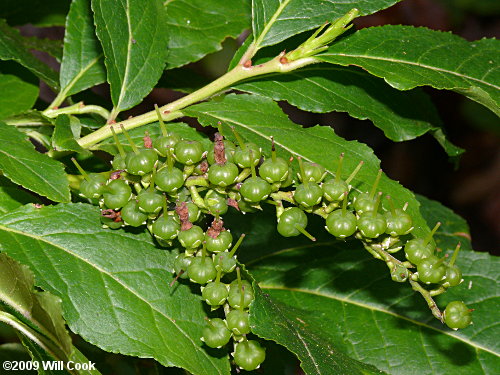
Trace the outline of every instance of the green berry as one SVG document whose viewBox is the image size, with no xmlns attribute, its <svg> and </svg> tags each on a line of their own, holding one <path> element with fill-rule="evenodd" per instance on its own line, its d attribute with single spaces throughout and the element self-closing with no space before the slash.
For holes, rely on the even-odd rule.
<svg viewBox="0 0 500 375">
<path fill-rule="evenodd" d="M 323 183 L 321 187 L 323 192 L 323 195 L 325 199 L 331 202 L 338 202 L 342 200 L 345 192 L 349 190 L 347 183 L 341 180 L 331 179 Z"/>
<path fill-rule="evenodd" d="M 445 278 L 443 282 L 443 286 L 446 287 L 451 287 L 459 285 L 463 280 L 462 278 L 462 274 L 460 270 L 457 266 L 451 266 L 447 265 L 446 268 Z"/>
<path fill-rule="evenodd" d="M 157 153 L 163 157 L 166 157 L 168 153 L 169 149 L 170 149 L 174 148 L 176 144 L 180 139 L 177 135 L 173 134 L 170 134 L 165 136 L 161 136 L 157 138 L 153 141 L 153 147 L 156 151 Z"/>
<path fill-rule="evenodd" d="M 189 277 L 187 271 L 188 268 L 193 258 L 193 257 L 188 256 L 184 253 L 178 255 L 177 256 L 174 261 L 174 270 L 176 274 L 179 277 L 183 279 L 187 279 Z"/>
<path fill-rule="evenodd" d="M 201 143 L 197 141 L 193 141 L 181 140 L 175 146 L 174 151 L 175 157 L 178 162 L 182 164 L 188 165 L 192 165 L 198 163 L 202 159 L 204 151 Z"/>
<path fill-rule="evenodd" d="M 212 348 L 220 348 L 228 343 L 231 337 L 231 333 L 227 327 L 226 323 L 222 319 L 218 318 L 215 318 L 208 320 L 207 325 L 203 330 L 202 342 L 203 340 L 206 345 Z"/>
<path fill-rule="evenodd" d="M 155 183 L 159 189 L 166 192 L 171 194 L 176 192 L 180 188 L 184 185 L 184 177 L 182 171 L 179 169 L 174 167 L 170 168 L 165 166 L 164 168 L 160 169 L 156 175 L 155 179 Z"/>
<path fill-rule="evenodd" d="M 265 160 L 259 168 L 259 176 L 269 183 L 273 183 L 285 181 L 287 179 L 289 172 L 289 163 L 282 158 L 276 156 L 275 161 L 271 158 Z"/>
<path fill-rule="evenodd" d="M 446 273 L 446 268 L 442 261 L 435 256 L 431 256 L 421 261 L 417 266 L 418 276 L 420 281 L 426 284 L 437 283 L 442 281 Z"/>
<path fill-rule="evenodd" d="M 322 166 L 318 164 L 310 162 L 303 162 L 303 174 L 302 171 L 299 175 L 299 179 L 304 183 L 310 182 L 319 183 L 323 180 L 326 175 L 326 169 Z"/>
<path fill-rule="evenodd" d="M 253 164 L 255 167 L 259 163 L 261 156 L 261 152 L 259 147 L 252 143 L 245 144 L 245 149 L 238 147 L 235 151 L 233 157 L 234 162 L 241 168 L 250 168 Z"/>
<path fill-rule="evenodd" d="M 105 186 L 107 181 L 108 180 L 106 176 L 96 173 L 92 173 L 87 175 L 85 179 L 81 181 L 80 188 L 80 193 L 85 197 L 91 199 L 96 199 L 100 198 L 105 190 Z"/>
<path fill-rule="evenodd" d="M 253 340 L 246 340 L 241 342 L 236 345 L 234 354 L 233 355 L 235 362 L 239 367 L 247 371 L 252 371 L 259 368 L 260 364 L 265 360 L 265 349 L 261 347 L 257 341 Z"/>
<path fill-rule="evenodd" d="M 216 238 L 213 238 L 206 233 L 205 238 L 207 249 L 209 251 L 219 253 L 217 252 L 222 252 L 228 250 L 232 244 L 233 238 L 229 231 L 224 230 L 220 232 Z"/>
<path fill-rule="evenodd" d="M 281 215 L 278 220 L 277 230 L 282 236 L 286 237 L 299 236 L 302 232 L 297 228 L 300 227 L 304 230 L 307 226 L 308 220 L 306 214 L 300 209 L 296 207 L 291 207 L 286 209 Z"/>
<path fill-rule="evenodd" d="M 271 185 L 260 177 L 250 177 L 245 180 L 241 186 L 240 191 L 241 196 L 247 201 L 251 203 L 257 203 L 267 198 L 272 190 Z"/>
<path fill-rule="evenodd" d="M 208 178 L 211 184 L 223 187 L 226 187 L 235 183 L 239 173 L 238 167 L 233 163 L 227 162 L 224 164 L 212 164 L 208 171 Z"/>
<path fill-rule="evenodd" d="M 384 215 L 370 211 L 365 211 L 359 216 L 357 224 L 360 232 L 364 237 L 369 238 L 376 238 L 386 232 L 387 226 L 386 221 Z"/>
<path fill-rule="evenodd" d="M 155 164 L 158 159 L 156 152 L 152 149 L 143 149 L 136 152 L 132 152 L 127 155 L 125 160 L 127 172 L 133 175 L 139 175 L 141 176 L 151 172 L 154 168 Z"/>
<path fill-rule="evenodd" d="M 173 215 L 167 215 L 163 214 L 163 215 L 154 221 L 152 225 L 152 232 L 155 237 L 163 240 L 168 241 L 176 238 L 179 233 L 180 227 L 179 221 L 177 217 Z"/>
<path fill-rule="evenodd" d="M 148 190 L 143 190 L 137 197 L 139 208 L 142 212 L 152 214 L 156 214 L 160 212 L 163 207 L 163 203 L 165 198 L 160 194 L 154 191 Z"/>
<path fill-rule="evenodd" d="M 300 184 L 296 189 L 294 193 L 294 200 L 301 206 L 305 208 L 310 208 L 320 203 L 322 198 L 323 193 L 321 188 L 318 184 L 308 182 L 304 184 Z"/>
<path fill-rule="evenodd" d="M 201 227 L 197 226 L 198 225 L 194 225 L 189 229 L 184 231 L 180 231 L 178 235 L 178 239 L 182 246 L 187 249 L 193 249 L 199 247 L 204 239 L 205 235 Z"/>
<path fill-rule="evenodd" d="M 125 224 L 130 226 L 137 227 L 145 224 L 147 219 L 147 215 L 140 210 L 138 204 L 136 200 L 131 200 L 121 209 L 121 217 Z"/>
<path fill-rule="evenodd" d="M 349 212 L 344 212 L 340 209 L 334 211 L 329 214 L 326 220 L 326 228 L 328 232 L 336 237 L 340 238 L 344 238 L 348 237 L 352 235 L 356 232 L 357 228 L 357 221 L 356 217 L 353 213 Z"/>
<path fill-rule="evenodd" d="M 254 294 L 253 289 L 251 285 L 248 281 L 244 280 L 241 281 L 241 289 L 238 280 L 234 280 L 229 286 L 229 294 L 227 299 L 229 304 L 231 307 L 240 309 L 247 308 L 254 299 Z M 242 301 L 242 288 L 243 290 L 243 305 L 241 305 Z"/>
<path fill-rule="evenodd" d="M 434 252 L 434 247 L 429 243 L 425 243 L 425 239 L 414 239 L 407 242 L 404 248 L 404 250 L 407 260 L 414 264 L 418 266 L 422 261 L 429 257 L 433 256 Z"/>
<path fill-rule="evenodd" d="M 123 221 L 115 221 L 111 218 L 102 216 L 100 218 L 103 228 L 116 229 L 118 229 L 122 227 Z"/>
<path fill-rule="evenodd" d="M 395 209 L 394 212 L 389 211 L 384 214 L 386 220 L 387 226 L 386 233 L 392 236 L 399 236 L 407 234 L 412 230 L 413 226 L 413 222 L 411 216 L 407 214 L 407 213 L 400 209 Z"/>
<path fill-rule="evenodd" d="M 217 276 L 217 272 L 214 266 L 213 261 L 210 257 L 202 256 L 200 257 L 193 257 L 187 269 L 188 275 L 191 281 L 200 284 L 205 284 L 213 280 Z"/>
<path fill-rule="evenodd" d="M 249 317 L 248 312 L 239 309 L 235 309 L 228 312 L 226 316 L 226 320 L 228 328 L 235 334 L 240 336 L 251 332 L 249 322 Z"/>
<path fill-rule="evenodd" d="M 471 311 L 463 302 L 459 301 L 453 301 L 448 304 L 444 312 L 444 320 L 447 326 L 455 330 L 465 328 L 472 323 L 472 316 Z"/>
<path fill-rule="evenodd" d="M 130 187 L 125 180 L 117 179 L 113 180 L 107 185 L 103 194 L 103 199 L 104 205 L 108 208 L 116 210 L 121 208 L 126 205 L 132 196 L 132 192 Z"/>
<path fill-rule="evenodd" d="M 231 254 L 227 251 L 223 251 L 225 252 L 221 252 L 214 254 L 214 263 L 218 271 L 219 269 L 224 273 L 229 273 L 233 272 L 236 267 L 237 263 L 236 259 L 235 257 L 230 255 Z"/>
<path fill-rule="evenodd" d="M 214 190 L 210 190 L 205 196 L 204 201 L 211 214 L 215 215 L 219 214 L 220 215 L 224 215 L 228 210 L 228 206 L 226 197 L 224 195 L 220 194 Z"/>
<path fill-rule="evenodd" d="M 228 290 L 227 285 L 218 281 L 210 282 L 202 289 L 202 297 L 208 305 L 213 306 L 219 306 L 224 304 L 228 296 Z"/>
</svg>

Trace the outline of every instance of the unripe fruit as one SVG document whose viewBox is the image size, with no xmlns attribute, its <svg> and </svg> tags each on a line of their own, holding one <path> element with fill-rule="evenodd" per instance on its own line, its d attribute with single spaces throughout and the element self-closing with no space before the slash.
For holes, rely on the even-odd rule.
<svg viewBox="0 0 500 375">
<path fill-rule="evenodd" d="M 453 301 L 448 304 L 444 312 L 444 319 L 446 324 L 451 328 L 455 330 L 465 328 L 472 323 L 472 316 L 471 311 L 463 302 L 459 301 Z"/>
<path fill-rule="evenodd" d="M 265 349 L 261 347 L 257 341 L 253 340 L 246 340 L 237 344 L 233 356 L 236 364 L 241 368 L 247 371 L 252 371 L 259 368 L 260 364 L 265 360 Z"/>
</svg>

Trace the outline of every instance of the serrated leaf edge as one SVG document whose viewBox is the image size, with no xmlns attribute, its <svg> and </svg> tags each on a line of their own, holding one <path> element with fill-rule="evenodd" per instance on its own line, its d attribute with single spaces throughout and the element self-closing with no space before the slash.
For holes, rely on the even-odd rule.
<svg viewBox="0 0 500 375">
<path fill-rule="evenodd" d="M 94 264 L 91 263 L 86 259 L 64 248 L 59 245 L 48 240 L 42 237 L 17 230 L 1 225 L 0 224 L 0 229 L 9 232 L 28 237 L 55 247 L 86 263 L 100 272 L 106 275 L 123 287 L 126 290 L 148 305 L 151 309 L 153 311 L 166 318 L 192 343 L 194 348 L 204 354 L 209 360 L 209 361 L 213 366 L 216 371 L 222 374 L 212 360 L 212 357 L 196 344 L 189 335 L 178 326 L 175 320 L 154 308 L 151 304 L 122 282 L 113 275 Z M 77 331 L 76 332 L 72 326 L 72 331 L 82 336 L 87 341 L 98 346 L 107 351 L 118 353 L 120 352 L 111 347 L 106 347 L 93 342 L 85 337 L 85 335 Z M 141 355 L 141 353 L 122 353 L 129 355 Z M 6 251 L 7 255 L 8 251 Z"/>
</svg>

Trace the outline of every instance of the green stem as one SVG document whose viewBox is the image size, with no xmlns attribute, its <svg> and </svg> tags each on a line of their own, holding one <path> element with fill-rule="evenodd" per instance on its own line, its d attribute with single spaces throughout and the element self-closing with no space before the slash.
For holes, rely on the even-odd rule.
<svg viewBox="0 0 500 375">
<path fill-rule="evenodd" d="M 441 294 L 445 292 L 446 292 L 447 289 L 444 287 L 440 286 L 439 288 L 428 291 L 431 296 L 436 296 Z"/>
<path fill-rule="evenodd" d="M 391 263 L 400 265 L 404 266 L 403 262 L 394 257 L 378 246 L 373 246 L 369 244 L 365 243 L 364 242 L 364 246 L 373 256 L 373 254 L 377 254 L 376 258 L 380 259 L 388 263 L 392 262 Z"/>
<path fill-rule="evenodd" d="M 442 322 L 443 322 L 443 316 L 437 305 L 434 301 L 432 297 L 431 292 L 422 287 L 418 282 L 414 281 L 409 278 L 409 281 L 412 287 L 412 289 L 420 293 L 426 301 L 433 315 Z"/>
<path fill-rule="evenodd" d="M 236 182 L 243 182 L 251 173 L 251 169 L 249 168 L 244 168 L 237 177 Z"/>
<path fill-rule="evenodd" d="M 443 316 L 437 305 L 433 300 L 432 296 L 438 295 L 444 292 L 446 289 L 441 287 L 437 289 L 429 291 L 424 288 L 416 281 L 412 279 L 413 273 L 408 270 L 408 280 L 412 287 L 412 289 L 420 293 L 426 301 L 433 315 L 443 323 Z M 406 262 L 402 262 L 397 259 L 382 249 L 375 246 L 370 246 L 369 244 L 365 244 L 365 249 L 369 251 L 373 255 L 377 258 L 381 259 L 391 268 L 390 264 L 397 264 L 406 267 Z"/>
<path fill-rule="evenodd" d="M 194 204 L 203 209 L 207 209 L 207 208 L 202 197 L 199 194 L 196 188 L 196 186 L 191 186 L 190 185 L 189 190 L 191 194 L 191 198 Z"/>
<path fill-rule="evenodd" d="M 232 249 L 229 254 L 230 257 L 234 256 L 234 255 L 238 249 L 246 235 L 244 234 L 245 233 L 241 234 L 238 240 Z"/>
<path fill-rule="evenodd" d="M 192 93 L 164 106 L 160 107 L 160 111 L 164 114 L 163 121 L 170 121 L 184 115 L 180 111 L 188 106 L 200 101 L 208 98 L 226 89 L 235 83 L 258 76 L 273 73 L 286 73 L 311 64 L 317 63 L 320 61 L 313 57 L 306 58 L 287 63 L 281 62 L 279 57 L 276 57 L 271 60 L 263 64 L 247 67 L 239 65 L 206 86 Z M 82 148 L 89 148 L 99 142 L 111 136 L 109 125 L 107 125 L 86 136 L 81 138 L 78 142 Z M 121 122 L 124 128 L 128 130 L 157 121 L 157 112 L 153 110 L 144 114 Z M 120 133 L 121 131 L 120 126 L 115 126 L 115 132 Z"/>
<path fill-rule="evenodd" d="M 273 193 L 271 194 L 271 198 L 276 201 L 283 201 L 283 200 L 293 204 L 295 204 L 295 202 L 293 198 L 293 192 L 289 191 L 279 191 L 275 193 Z"/>
<path fill-rule="evenodd" d="M 61 108 L 56 108 L 56 109 L 52 106 L 42 112 L 46 117 L 53 118 L 57 117 L 58 115 L 65 114 L 79 114 L 94 113 L 106 119 L 109 117 L 109 111 L 102 107 L 95 105 L 85 105 L 82 101 L 73 105 Z"/>
<path fill-rule="evenodd" d="M 280 5 L 276 11 L 266 24 L 264 28 L 260 34 L 257 39 L 252 42 L 240 60 L 239 64 L 242 65 L 248 60 L 252 58 L 260 48 L 260 46 L 265 37 L 280 15 L 291 0 L 284 0 Z"/>
<path fill-rule="evenodd" d="M 206 177 L 202 176 L 192 176 L 187 178 L 184 185 L 189 188 L 189 187 L 194 186 L 201 186 L 208 187 L 209 185 L 208 180 Z"/>
</svg>

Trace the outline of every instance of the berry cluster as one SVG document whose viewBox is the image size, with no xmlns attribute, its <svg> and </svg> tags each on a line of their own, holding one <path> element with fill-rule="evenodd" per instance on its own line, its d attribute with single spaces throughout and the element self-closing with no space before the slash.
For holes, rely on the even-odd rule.
<svg viewBox="0 0 500 375">
<path fill-rule="evenodd" d="M 413 289 L 421 293 L 428 303 L 434 315 L 453 329 L 464 328 L 471 323 L 471 311 L 461 302 L 450 302 L 443 315 L 431 298 L 462 282 L 462 275 L 455 263 L 460 244 L 448 263 L 444 257 L 438 259 L 432 237 L 439 225 L 425 238 L 412 238 L 413 222 L 405 207 L 397 209 L 390 197 L 386 197 L 389 209 L 382 208 L 382 192 L 377 192 L 382 170 L 378 174 L 369 192 L 355 193 L 351 183 L 362 166 L 362 161 L 345 181 L 341 177 L 344 154 L 340 157 L 335 177 L 328 179 L 324 166 L 297 159 L 300 172 L 295 175 L 291 165 L 293 158 L 286 160 L 277 156 L 273 140 L 271 158 L 264 158 L 261 149 L 252 143 L 245 143 L 233 129 L 237 144 L 225 139 L 220 131 L 216 134 L 214 143 L 206 151 L 200 142 L 182 139 L 167 131 L 159 115 L 162 135 L 153 141 L 146 133 L 143 147 L 137 147 L 122 126 L 122 130 L 130 143 L 133 151 L 126 153 L 112 129 L 119 153 L 112 162 L 113 171 L 105 174 L 86 174 L 75 161 L 84 178 L 80 187 L 80 194 L 101 206 L 102 224 L 112 229 L 127 225 L 135 227 L 145 225 L 161 246 L 170 247 L 175 240 L 186 250 L 176 258 L 174 266 L 177 277 L 202 285 L 202 297 L 213 310 L 223 306 L 225 320 L 217 318 L 209 319 L 203 333 L 203 341 L 210 347 L 218 348 L 227 344 L 232 337 L 235 342 L 234 359 L 236 364 L 247 371 L 257 368 L 264 359 L 266 353 L 256 340 L 247 340 L 246 335 L 250 333 L 247 310 L 254 297 L 252 285 L 241 277 L 235 254 L 244 236 L 231 249 L 233 237 L 230 231 L 225 229 L 221 217 L 232 207 L 244 213 L 258 211 L 263 203 L 275 205 L 277 214 L 277 232 L 286 237 L 304 235 L 315 242 L 314 236 L 307 232 L 308 214 L 315 214 L 325 218 L 325 229 L 338 239 L 358 238 L 373 256 L 386 262 L 395 281 L 402 282 L 409 281 Z M 401 260 L 392 255 L 404 248 L 405 259 Z M 210 227 L 205 230 L 204 222 L 205 217 L 213 217 Z M 221 278 L 232 281 L 226 284 Z"/>
</svg>

